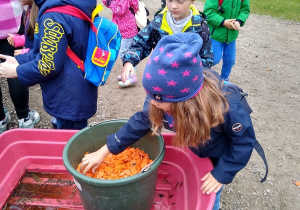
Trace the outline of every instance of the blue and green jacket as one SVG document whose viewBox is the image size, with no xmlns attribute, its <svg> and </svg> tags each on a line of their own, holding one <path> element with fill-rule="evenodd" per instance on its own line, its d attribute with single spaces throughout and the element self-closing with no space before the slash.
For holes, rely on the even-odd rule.
<svg viewBox="0 0 300 210">
<path fill-rule="evenodd" d="M 162 12 L 155 16 L 153 20 L 134 37 L 133 43 L 124 56 L 123 63 L 129 62 L 136 66 L 139 62 L 145 58 L 150 55 L 151 51 L 155 48 L 160 39 L 162 39 L 164 36 L 173 34 L 171 29 L 167 22 L 166 16 L 167 12 L 167 7 Z M 211 43 L 209 30 L 203 14 L 202 14 L 193 6 L 190 7 L 193 13 L 192 17 L 184 28 L 182 32 L 191 32 L 199 34 L 203 40 L 203 45 L 199 53 L 203 63 L 204 67 L 211 67 L 213 62 L 213 52 Z"/>
<path fill-rule="evenodd" d="M 35 29 L 34 42 L 34 47 L 30 52 L 22 55 L 15 56 L 20 65 L 17 68 L 18 79 L 26 86 L 31 86 L 36 84 L 40 84 L 42 91 L 43 101 L 45 110 L 52 116 L 66 120 L 77 121 L 87 120 L 95 114 L 97 109 L 97 94 L 98 88 L 84 79 L 84 72 L 78 68 L 76 64 L 66 55 L 66 51 L 69 46 L 78 57 L 84 60 L 86 55 L 88 43 L 88 36 L 90 27 L 89 23 L 78 18 L 65 14 L 53 12 L 43 14 L 48 9 L 59 6 L 67 5 L 71 5 L 76 7 L 83 11 L 87 16 L 91 17 L 92 12 L 96 6 L 96 0 L 35 0 L 36 5 L 40 8 Z"/>
</svg>

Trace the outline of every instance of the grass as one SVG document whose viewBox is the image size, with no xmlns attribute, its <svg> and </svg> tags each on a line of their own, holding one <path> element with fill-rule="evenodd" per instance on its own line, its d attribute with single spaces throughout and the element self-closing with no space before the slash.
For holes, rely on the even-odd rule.
<svg viewBox="0 0 300 210">
<path fill-rule="evenodd" d="M 252 15 L 253 14 L 265 15 L 269 15 L 273 17 L 281 18 L 295 21 L 300 22 L 300 0 L 284 0 L 286 1 L 280 0 L 250 0 L 250 6 Z M 201 1 L 205 2 L 205 0 Z"/>
<path fill-rule="evenodd" d="M 274 17 L 286 19 L 295 21 L 300 22 L 300 0 L 288 0 L 284 1 L 280 0 L 250 0 L 250 3 L 251 13 L 255 14 L 264 15 L 269 15 Z"/>
</svg>

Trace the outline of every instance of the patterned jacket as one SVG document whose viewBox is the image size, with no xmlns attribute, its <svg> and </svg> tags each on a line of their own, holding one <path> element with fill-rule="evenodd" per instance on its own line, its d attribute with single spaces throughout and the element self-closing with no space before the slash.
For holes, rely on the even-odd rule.
<svg viewBox="0 0 300 210">
<path fill-rule="evenodd" d="M 124 57 L 123 64 L 127 62 L 132 63 L 134 67 L 142 60 L 148 56 L 155 47 L 160 39 L 165 36 L 173 34 L 173 33 L 166 20 L 167 8 L 161 11 L 145 28 L 141 29 L 139 33 L 134 37 L 133 43 L 126 53 Z M 199 53 L 203 63 L 204 67 L 211 67 L 213 60 L 213 52 L 211 44 L 210 35 L 208 27 L 203 14 L 198 11 L 194 6 L 189 7 L 193 13 L 192 17 L 184 28 L 182 32 L 194 32 L 199 34 L 203 40 L 203 45 Z"/>
<path fill-rule="evenodd" d="M 139 10 L 139 0 L 102 0 L 105 6 L 111 9 L 113 14 L 112 21 L 117 24 L 119 29 L 122 36 L 122 38 L 131 38 L 135 36 L 138 32 L 136 21 L 134 16 L 129 9 L 131 8 L 133 9 L 135 13 Z"/>
</svg>

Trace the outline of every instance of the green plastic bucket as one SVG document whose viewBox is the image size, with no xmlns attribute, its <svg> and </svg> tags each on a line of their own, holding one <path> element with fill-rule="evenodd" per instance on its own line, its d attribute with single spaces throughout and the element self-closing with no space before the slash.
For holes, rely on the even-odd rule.
<svg viewBox="0 0 300 210">
<path fill-rule="evenodd" d="M 144 168 L 143 172 L 130 177 L 112 180 L 96 179 L 86 176 L 76 171 L 76 167 L 81 161 L 85 152 L 93 152 L 97 150 L 106 143 L 106 136 L 116 132 L 128 121 L 126 120 L 112 120 L 110 121 L 106 121 L 91 127 L 88 127 L 76 133 L 67 143 L 64 148 L 63 155 L 64 164 L 69 173 L 73 176 L 74 180 L 79 192 L 84 209 L 111 210 L 144 210 L 151 209 L 154 198 L 155 190 L 158 168 L 165 154 L 165 148 L 162 136 L 152 136 L 150 132 L 131 146 L 144 150 L 149 156 L 153 160 L 152 165 Z"/>
</svg>

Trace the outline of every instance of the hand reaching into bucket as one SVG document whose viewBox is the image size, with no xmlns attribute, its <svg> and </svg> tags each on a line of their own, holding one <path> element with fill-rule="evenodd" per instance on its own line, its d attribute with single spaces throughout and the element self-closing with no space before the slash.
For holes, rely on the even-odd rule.
<svg viewBox="0 0 300 210">
<path fill-rule="evenodd" d="M 215 192 L 216 193 L 222 188 L 223 184 L 222 184 L 215 179 L 210 172 L 208 173 L 202 178 L 201 177 L 201 181 L 205 181 L 204 182 L 201 187 L 202 192 L 205 194 L 205 193 L 209 195 L 211 192 Z"/>
<path fill-rule="evenodd" d="M 105 158 L 110 152 L 108 149 L 107 145 L 106 144 L 98 150 L 92 153 L 85 155 L 82 160 L 80 170 L 84 172 L 81 173 L 86 174 L 91 168 L 93 173 L 94 173 L 97 168 L 98 168 Z"/>
</svg>

